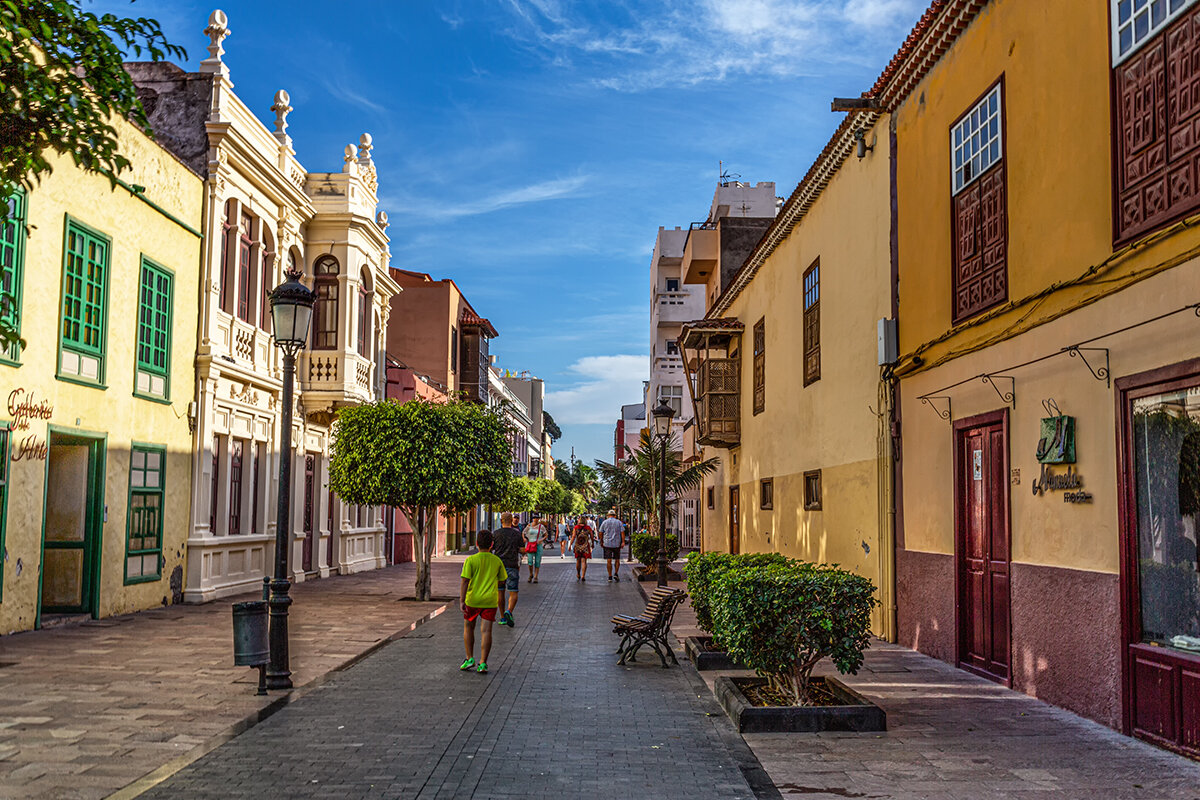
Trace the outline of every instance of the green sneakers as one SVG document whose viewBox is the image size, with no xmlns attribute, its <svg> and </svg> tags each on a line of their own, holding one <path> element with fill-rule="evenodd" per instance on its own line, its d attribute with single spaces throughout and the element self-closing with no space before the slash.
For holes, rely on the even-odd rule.
<svg viewBox="0 0 1200 800">
<path fill-rule="evenodd" d="M 473 657 L 467 657 L 460 667 L 460 670 L 466 671 L 477 665 Z"/>
<path fill-rule="evenodd" d="M 477 669 L 478 674 L 485 674 L 489 671 L 486 662 L 479 662 Z"/>
</svg>

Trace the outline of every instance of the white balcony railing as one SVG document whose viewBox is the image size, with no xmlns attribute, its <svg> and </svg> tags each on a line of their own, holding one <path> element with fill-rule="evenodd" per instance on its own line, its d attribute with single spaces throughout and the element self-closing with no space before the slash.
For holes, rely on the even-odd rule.
<svg viewBox="0 0 1200 800">
<path fill-rule="evenodd" d="M 356 353 L 330 350 L 313 350 L 302 353 L 298 373 L 303 392 L 341 395 L 333 399 L 348 402 L 368 402 L 374 398 L 372 390 L 375 366 L 372 362 Z"/>
</svg>

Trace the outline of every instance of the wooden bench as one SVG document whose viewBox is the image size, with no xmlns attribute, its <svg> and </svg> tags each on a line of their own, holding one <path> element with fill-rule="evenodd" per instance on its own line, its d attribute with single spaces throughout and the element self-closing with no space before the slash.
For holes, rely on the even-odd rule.
<svg viewBox="0 0 1200 800">
<path fill-rule="evenodd" d="M 664 669 L 668 667 L 667 659 L 668 655 L 672 663 L 679 664 L 668 642 L 667 637 L 676 608 L 688 596 L 684 591 L 667 587 L 657 587 L 651 595 L 643 611 L 637 616 L 619 614 L 612 617 L 613 632 L 623 636 L 616 652 L 621 656 L 618 664 L 623 665 L 630 661 L 636 661 L 636 653 L 643 645 L 650 645 L 659 656 Z"/>
</svg>

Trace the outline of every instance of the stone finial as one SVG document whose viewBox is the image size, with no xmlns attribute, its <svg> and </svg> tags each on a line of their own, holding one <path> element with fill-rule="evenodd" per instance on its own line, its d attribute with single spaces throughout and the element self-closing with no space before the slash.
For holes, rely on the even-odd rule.
<svg viewBox="0 0 1200 800">
<path fill-rule="evenodd" d="M 373 139 L 369 133 L 364 133 L 360 136 L 359 143 L 358 160 L 361 165 L 366 166 L 370 166 L 372 162 L 371 156 L 371 152 L 373 145 Z"/>
<path fill-rule="evenodd" d="M 275 136 L 281 140 L 286 140 L 287 116 L 293 109 L 290 105 L 290 96 L 286 90 L 281 89 L 276 92 L 274 99 L 274 103 L 270 108 L 276 114 L 275 126 Z"/>
<path fill-rule="evenodd" d="M 344 160 L 347 165 L 355 161 L 357 154 L 355 146 L 352 144 L 347 144 L 344 150 Z"/>
<path fill-rule="evenodd" d="M 389 224 L 387 212 L 381 210 L 377 212 L 376 221 L 377 226 L 382 230 L 386 230 Z"/>
<path fill-rule="evenodd" d="M 203 31 L 210 39 L 210 43 L 207 48 L 210 56 L 201 63 L 201 72 L 219 72 L 227 75 L 228 69 L 221 59 L 224 52 L 222 42 L 231 32 L 229 28 L 227 15 L 221 9 L 216 9 L 210 15 L 207 26 Z"/>
</svg>

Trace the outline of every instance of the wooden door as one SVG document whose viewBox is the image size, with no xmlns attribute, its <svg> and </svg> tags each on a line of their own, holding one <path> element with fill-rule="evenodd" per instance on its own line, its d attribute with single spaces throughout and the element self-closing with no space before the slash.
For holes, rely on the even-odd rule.
<svg viewBox="0 0 1200 800">
<path fill-rule="evenodd" d="M 740 529 L 739 498 L 740 492 L 739 487 L 731 487 L 730 492 L 730 504 L 729 543 L 730 553 L 735 554 L 740 553 Z"/>
<path fill-rule="evenodd" d="M 302 568 L 305 573 L 313 571 L 314 533 L 315 463 L 316 459 L 313 454 L 306 454 L 305 461 L 303 526 L 304 536 L 302 551 Z"/>
<path fill-rule="evenodd" d="M 104 508 L 104 440 L 61 434 L 52 431 L 49 440 L 40 578 L 40 615 L 60 613 L 89 613 L 96 617 L 98 611 L 99 567 Z"/>
<path fill-rule="evenodd" d="M 958 429 L 957 521 L 958 619 L 958 660 L 960 666 L 1004 682 L 1010 681 L 1009 499 L 1007 475 L 1007 432 L 1003 419 L 983 421 L 978 419 Z"/>
</svg>

